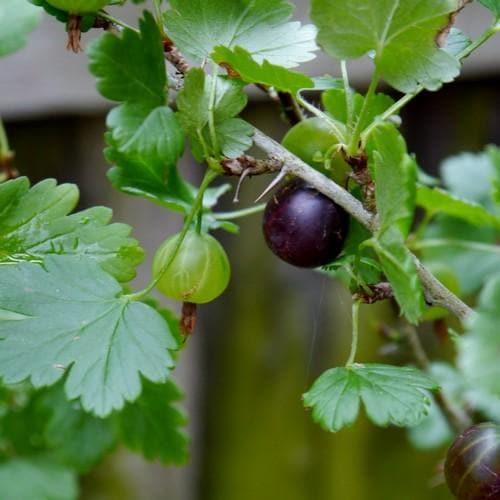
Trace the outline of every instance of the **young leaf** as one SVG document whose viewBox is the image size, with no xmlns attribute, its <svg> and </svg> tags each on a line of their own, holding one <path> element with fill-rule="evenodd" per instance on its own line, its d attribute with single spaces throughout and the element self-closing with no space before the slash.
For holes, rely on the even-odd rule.
<svg viewBox="0 0 500 500">
<path fill-rule="evenodd" d="M 172 463 L 178 465 L 185 463 L 188 457 L 188 438 L 182 428 L 186 423 L 186 416 L 176 408 L 175 403 L 182 398 L 182 393 L 172 381 L 162 384 L 154 384 L 150 382 L 144 381 L 141 396 L 133 403 L 128 403 L 118 416 L 122 440 L 131 450 L 139 452 L 146 458 L 150 460 L 158 459 L 165 463 Z"/>
<path fill-rule="evenodd" d="M 159 31 L 155 21 L 151 14 L 146 11 L 140 22 L 140 34 L 130 29 L 123 30 L 121 38 L 111 33 L 107 33 L 89 44 L 87 51 L 90 63 L 89 67 L 91 72 L 96 76 L 98 91 L 105 97 L 116 102 L 144 102 L 159 106 L 166 103 L 166 76 L 164 54 Z"/>
<path fill-rule="evenodd" d="M 417 173 L 415 160 L 407 154 L 406 146 L 403 138 L 394 126 L 390 124 L 384 124 L 376 129 L 372 133 L 369 146 L 369 166 L 373 170 L 376 189 L 376 202 L 380 220 L 380 231 L 384 232 L 388 228 L 397 227 L 404 237 L 408 235 L 413 220 L 415 208 L 416 186 Z"/>
<path fill-rule="evenodd" d="M 15 458 L 5 462 L 0 462 L 0 491 L 3 499 L 30 500 L 76 500 L 78 495 L 77 479 L 72 471 L 60 465 L 54 464 L 40 457 L 28 459 Z"/>
<path fill-rule="evenodd" d="M 237 72 L 242 80 L 248 83 L 257 83 L 273 87 L 277 90 L 289 93 L 294 97 L 301 88 L 310 88 L 314 87 L 314 82 L 307 76 L 301 73 L 289 70 L 281 66 L 274 65 L 265 60 L 260 64 L 255 61 L 249 52 L 238 46 L 231 50 L 222 46 L 216 47 L 212 55 L 212 59 L 219 64 L 229 65 L 232 69 Z"/>
<path fill-rule="evenodd" d="M 500 321 L 500 275 L 496 274 L 485 286 L 481 293 L 476 315 L 471 318 L 466 334 L 457 338 L 458 358 L 458 365 L 469 386 L 486 392 L 496 397 L 500 397 L 500 366 L 498 362 L 500 351 L 500 338 L 498 334 L 498 325 Z"/>
<path fill-rule="evenodd" d="M 87 472 L 100 461 L 100 459 L 114 447 L 117 439 L 117 431 L 111 420 L 99 418 L 83 411 L 78 401 L 68 401 L 64 393 L 62 385 L 58 384 L 57 386 L 49 390 L 41 396 L 39 404 L 48 414 L 44 436 L 48 447 L 52 450 L 50 454 L 60 462 L 81 472 Z"/>
<path fill-rule="evenodd" d="M 396 227 L 388 229 L 369 242 L 375 251 L 379 259 L 383 271 L 392 285 L 395 297 L 400 307 L 402 313 L 410 323 L 417 324 L 425 308 L 424 296 L 422 287 L 414 260 L 404 243 L 402 236 L 398 229 Z"/>
<path fill-rule="evenodd" d="M 356 59 L 374 50 L 374 61 L 382 77 L 395 88 L 403 92 L 411 92 L 420 84 L 430 90 L 435 90 L 444 82 L 452 81 L 459 73 L 459 63 L 456 58 L 439 47 L 436 40 L 450 24 L 450 15 L 459 8 L 457 0 L 389 0 L 379 4 L 374 9 L 372 0 L 312 0 L 311 18 L 319 28 L 318 43 L 332 56 L 339 59 Z"/>
<path fill-rule="evenodd" d="M 494 215 L 489 212 L 479 204 L 455 197 L 446 191 L 438 188 L 429 188 L 425 186 L 419 186 L 417 190 L 417 204 L 425 209 L 431 215 L 442 213 L 465 221 L 478 226 L 484 225 L 496 227 L 500 229 L 500 217 Z"/>
<path fill-rule="evenodd" d="M 336 119 L 342 123 L 346 124 L 348 120 L 348 112 L 345 93 L 344 89 L 333 88 L 328 90 L 322 94 L 322 101 L 327 112 Z M 388 109 L 394 102 L 392 98 L 384 94 L 379 93 L 373 96 L 364 115 L 362 123 L 359 125 L 360 130 L 364 130 L 376 117 Z M 354 92 L 352 96 L 353 102 L 353 118 L 354 124 L 358 122 L 364 102 L 364 96 Z"/>
<path fill-rule="evenodd" d="M 165 381 L 174 363 L 170 351 L 178 347 L 164 319 L 153 309 L 139 302 L 131 302 L 115 280 L 89 259 L 63 255 L 46 257 L 43 267 L 37 264 L 25 262 L 14 266 L 0 266 L 0 375 L 6 384 L 15 383 L 29 378 L 35 387 L 53 385 L 66 374 L 65 389 L 69 399 L 80 398 L 83 409 L 103 417 L 139 396 L 141 389 L 140 375 L 154 382 Z"/>
<path fill-rule="evenodd" d="M 41 17 L 41 10 L 26 1 L 12 0 L 3 0 L 0 3 L 0 58 L 12 53 L 23 47 L 26 43 L 28 34 L 32 32 L 37 26 Z"/>
<path fill-rule="evenodd" d="M 178 94 L 177 103 L 179 110 L 179 120 L 185 132 L 189 135 L 192 145 L 193 154 L 197 160 L 202 160 L 206 147 L 211 155 L 217 155 L 221 153 L 225 156 L 231 158 L 241 155 L 252 143 L 253 128 L 247 123 L 241 119 L 235 119 L 234 116 L 240 113 L 246 105 L 248 99 L 242 90 L 243 83 L 223 77 L 216 77 L 214 90 L 214 77 L 207 75 L 199 68 L 194 68 L 186 75 L 184 87 Z M 215 144 L 209 130 L 210 113 L 212 115 L 216 138 Z M 212 94 L 214 102 L 211 106 Z"/>
<path fill-rule="evenodd" d="M 26 260 L 43 259 L 48 255 L 57 254 L 82 255 L 97 262 L 108 272 L 120 281 L 128 281 L 134 277 L 137 265 L 142 261 L 143 253 L 136 240 L 129 237 L 131 229 L 128 225 L 115 223 L 109 224 L 112 214 L 110 209 L 103 207 L 95 207 L 70 215 L 66 215 L 77 206 L 79 197 L 78 188 L 71 184 L 56 185 L 56 180 L 47 179 L 30 188 L 28 178 L 22 177 L 0 184 L 0 262 L 8 263 Z"/>
<path fill-rule="evenodd" d="M 436 382 L 415 368 L 376 364 L 355 364 L 350 366 L 334 368 L 326 371 L 317 379 L 310 390 L 304 396 L 304 405 L 312 408 L 313 419 L 326 430 L 335 432 L 344 427 L 352 425 L 358 415 L 360 401 L 363 402 L 367 415 L 372 422 L 380 426 L 392 425 L 407 427 L 417 425 L 427 414 L 430 404 L 427 391 L 437 389 Z"/>
<path fill-rule="evenodd" d="M 287 22 L 293 13 L 293 6 L 282 0 L 214 0 L 208 2 L 204 0 L 192 0 L 188 2 L 180 0 L 170 0 L 171 9 L 164 14 L 166 30 L 179 49 L 189 58 L 198 63 L 210 57 L 215 47 L 222 46 L 232 49 L 238 45 L 249 52 L 254 60 L 261 64 L 266 59 L 269 63 L 286 67 L 294 67 L 315 57 L 314 52 L 317 48 L 315 42 L 316 31 L 313 25 L 302 26 L 297 22 Z"/>
</svg>

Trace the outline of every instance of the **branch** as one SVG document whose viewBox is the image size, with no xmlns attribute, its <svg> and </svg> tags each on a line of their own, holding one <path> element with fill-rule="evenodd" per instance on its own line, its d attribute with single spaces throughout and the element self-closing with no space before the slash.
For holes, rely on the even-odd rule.
<svg viewBox="0 0 500 500">
<path fill-rule="evenodd" d="M 273 158 L 280 158 L 283 162 L 283 167 L 287 172 L 295 175 L 305 180 L 321 193 L 333 200 L 365 227 L 374 234 L 379 228 L 379 224 L 377 216 L 367 211 L 363 206 L 361 202 L 340 186 L 295 156 L 278 143 L 255 128 L 254 141 L 259 148 Z M 441 284 L 423 265 L 415 255 L 415 261 L 424 289 L 426 301 L 431 305 L 444 307 L 457 317 L 462 323 L 470 316 L 475 313 L 468 306 Z"/>
</svg>

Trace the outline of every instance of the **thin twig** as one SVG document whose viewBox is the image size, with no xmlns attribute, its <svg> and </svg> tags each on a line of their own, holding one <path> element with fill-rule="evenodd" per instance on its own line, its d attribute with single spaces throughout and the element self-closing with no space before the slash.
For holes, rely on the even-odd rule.
<svg viewBox="0 0 500 500">
<path fill-rule="evenodd" d="M 255 129 L 254 138 L 255 144 L 263 151 L 274 158 L 280 158 L 288 173 L 302 178 L 323 194 L 333 200 L 365 227 L 374 233 L 380 228 L 377 216 L 371 213 L 364 208 L 361 202 L 336 183 L 308 165 L 258 129 Z M 415 263 L 424 288 L 426 300 L 429 304 L 444 307 L 457 317 L 462 322 L 475 313 L 466 304 L 442 285 L 423 265 L 414 255 Z"/>
</svg>

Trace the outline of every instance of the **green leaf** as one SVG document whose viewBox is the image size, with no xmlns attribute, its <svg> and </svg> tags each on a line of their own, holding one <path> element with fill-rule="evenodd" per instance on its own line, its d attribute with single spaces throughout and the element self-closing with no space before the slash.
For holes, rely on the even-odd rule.
<svg viewBox="0 0 500 500">
<path fill-rule="evenodd" d="M 51 463 L 41 458 L 25 459 L 17 458 L 4 462 L 0 462 L 0 491 L 3 499 L 10 500 L 76 500 L 78 493 L 77 481 L 73 472 L 63 466 Z"/>
<path fill-rule="evenodd" d="M 358 415 L 360 401 L 363 402 L 367 415 L 372 422 L 380 426 L 392 425 L 407 427 L 417 425 L 427 414 L 431 402 L 426 391 L 438 389 L 436 383 L 428 376 L 414 368 L 375 364 L 355 364 L 350 366 L 330 369 L 323 373 L 304 396 L 304 405 L 312 408 L 313 419 L 326 430 L 335 432 L 344 427 L 352 425 Z"/>
<path fill-rule="evenodd" d="M 443 47 L 445 51 L 456 57 L 472 43 L 471 39 L 466 35 L 459 29 L 455 27 L 452 27 L 447 37 L 446 41 L 446 45 Z"/>
<path fill-rule="evenodd" d="M 498 362 L 500 354 L 500 338 L 498 334 L 498 325 L 500 321 L 500 276 L 497 268 L 497 274 L 487 282 L 480 296 L 476 314 L 470 319 L 467 332 L 456 340 L 458 352 L 457 363 L 469 387 L 482 390 L 498 398 L 500 394 L 500 366 Z"/>
<path fill-rule="evenodd" d="M 83 411 L 78 401 L 67 401 L 62 385 L 58 384 L 57 386 L 43 394 L 39 403 L 49 415 L 46 423 L 44 436 L 48 447 L 52 449 L 52 455 L 57 461 L 81 472 L 87 472 L 101 460 L 115 445 L 117 437 L 117 431 L 111 420 L 99 418 Z"/>
<path fill-rule="evenodd" d="M 132 450 L 140 453 L 149 460 L 158 459 L 164 463 L 172 463 L 178 465 L 184 464 L 188 457 L 188 438 L 182 428 L 186 423 L 186 416 L 176 408 L 175 404 L 183 395 L 173 382 L 169 381 L 162 385 L 143 382 L 143 390 L 139 399 L 132 403 L 128 403 L 119 415 L 120 429 L 123 442 Z"/>
<path fill-rule="evenodd" d="M 491 181 L 495 175 L 495 171 L 492 161 L 492 157 L 484 153 L 464 153 L 447 158 L 440 166 L 440 170 L 444 185 L 451 193 L 461 198 L 484 205 L 488 208 L 493 205 L 491 201 Z"/>
<path fill-rule="evenodd" d="M 314 52 L 317 48 L 315 43 L 316 29 L 311 25 L 302 26 L 297 22 L 287 22 L 292 15 L 293 7 L 290 3 L 280 0 L 210 0 L 192 0 L 188 2 L 181 0 L 170 0 L 171 10 L 167 11 L 164 16 L 166 31 L 184 55 L 198 63 L 210 57 L 215 47 L 222 46 L 232 49 L 238 45 L 249 52 L 254 60 L 261 64 L 265 59 L 272 64 L 288 67 L 294 67 L 315 57 Z"/>
<path fill-rule="evenodd" d="M 487 146 L 486 152 L 488 155 L 494 171 L 492 182 L 492 191 L 491 196 L 496 204 L 500 205 L 500 148 L 493 145 Z"/>
<path fill-rule="evenodd" d="M 346 125 L 348 121 L 348 112 L 345 93 L 344 89 L 333 88 L 328 90 L 322 94 L 322 101 L 327 112 L 336 119 Z M 394 102 L 392 98 L 384 94 L 379 93 L 374 95 L 370 101 L 363 117 L 363 122 L 359 125 L 360 130 L 364 130 L 370 123 L 374 121 L 377 116 L 385 112 Z M 353 118 L 354 124 L 358 122 L 365 99 L 361 94 L 352 93 L 353 107 Z"/>
<path fill-rule="evenodd" d="M 49 255 L 58 254 L 68 254 L 84 256 L 97 262 L 108 272 L 120 281 L 128 281 L 134 277 L 136 268 L 143 258 L 143 252 L 136 240 L 129 237 L 131 230 L 129 226 L 117 223 L 109 224 L 112 214 L 110 209 L 103 207 L 95 207 L 70 215 L 66 215 L 77 206 L 79 197 L 78 188 L 72 184 L 57 185 L 55 180 L 47 179 L 30 188 L 28 178 L 22 177 L 17 179 L 0 184 L 0 262 L 6 263 L 27 260 L 42 260 Z"/>
<path fill-rule="evenodd" d="M 27 36 L 37 27 L 41 17 L 41 10 L 26 1 L 18 0 L 3 0 L 0 3 L 0 58 L 14 52 L 25 46 L 27 40 Z"/>
<path fill-rule="evenodd" d="M 449 24 L 451 14 L 458 9 L 457 0 L 382 0 L 374 10 L 372 0 L 312 0 L 311 18 L 319 28 L 318 43 L 332 56 L 339 59 L 357 59 L 374 50 L 374 61 L 382 77 L 395 88 L 403 92 L 412 92 L 420 84 L 430 90 L 436 90 L 442 83 L 451 81 L 458 75 L 460 65 L 456 58 L 438 47 L 435 39 Z"/>
<path fill-rule="evenodd" d="M 252 145 L 253 128 L 241 119 L 235 119 L 234 116 L 240 113 L 246 105 L 247 97 L 242 89 L 243 83 L 224 77 L 216 77 L 215 83 L 212 76 L 206 75 L 201 68 L 194 68 L 186 75 L 184 87 L 179 93 L 177 99 L 179 120 L 184 130 L 190 137 L 193 153 L 196 159 L 201 160 L 204 155 L 201 141 L 203 140 L 211 155 L 215 156 L 221 153 L 225 156 L 231 158 L 239 156 Z M 213 143 L 209 128 L 209 119 L 211 113 L 213 117 L 213 121 L 217 143 Z M 212 94 L 214 102 L 212 108 L 210 104 Z"/>
<path fill-rule="evenodd" d="M 223 63 L 229 65 L 233 70 L 237 72 L 242 80 L 248 83 L 257 83 L 273 87 L 277 90 L 289 93 L 295 96 L 300 89 L 314 87 L 314 82 L 307 76 L 301 73 L 289 70 L 281 66 L 274 65 L 265 60 L 260 64 L 255 61 L 249 52 L 240 47 L 235 47 L 232 51 L 224 46 L 216 47 L 212 55 L 212 59 L 219 64 Z"/>
<path fill-rule="evenodd" d="M 480 0 L 480 3 L 484 5 L 484 6 L 495 14 L 495 16 L 499 16 L 500 14 L 500 0 Z"/>
<path fill-rule="evenodd" d="M 430 225 L 425 234 L 425 239 L 418 243 L 418 247 L 425 261 L 434 262 L 444 262 L 451 267 L 459 279 L 461 292 L 466 296 L 476 292 L 489 277 L 497 272 L 500 267 L 500 248 L 496 243 L 498 231 L 493 228 L 486 226 L 478 227 L 454 218 L 439 216 Z"/>
<path fill-rule="evenodd" d="M 140 34 L 130 29 L 124 29 L 121 38 L 111 33 L 107 33 L 89 44 L 87 51 L 90 63 L 90 71 L 96 76 L 98 91 L 105 97 L 116 102 L 146 102 L 158 106 L 165 104 L 167 87 L 164 53 L 159 30 L 154 19 L 150 13 L 146 12 L 140 22 Z"/>
<path fill-rule="evenodd" d="M 431 188 L 424 186 L 419 186 L 417 190 L 417 204 L 425 209 L 431 216 L 440 213 L 454 217 L 479 226 L 484 225 L 500 228 L 500 217 L 493 215 L 480 205 L 454 196 L 444 190 L 437 188 Z"/>
<path fill-rule="evenodd" d="M 384 124 L 374 130 L 371 137 L 369 147 L 369 166 L 373 170 L 376 189 L 376 201 L 380 222 L 380 232 L 396 226 L 404 237 L 408 235 L 414 218 L 417 174 L 415 161 L 407 153 L 405 142 L 398 130 L 391 124 Z"/>
<path fill-rule="evenodd" d="M 89 259 L 67 256 L 48 256 L 43 267 L 32 262 L 0 267 L 0 310 L 15 312 L 19 317 L 15 319 L 0 319 L 0 374 L 5 384 L 12 384 L 29 378 L 35 387 L 52 386 L 66 374 L 65 391 L 69 399 L 80 398 L 83 409 L 103 417 L 139 396 L 141 389 L 140 375 L 154 382 L 163 382 L 174 364 L 170 351 L 178 347 L 165 321 L 155 310 L 144 304 L 130 301 L 116 281 Z"/>
<path fill-rule="evenodd" d="M 425 304 L 422 286 L 418 274 L 415 262 L 413 257 L 405 245 L 401 234 L 396 227 L 387 229 L 384 233 L 378 235 L 373 239 L 369 243 L 375 251 L 379 259 L 382 269 L 392 286 L 396 300 L 400 306 L 401 312 L 407 319 L 410 323 L 417 324 L 425 308 Z"/>
</svg>

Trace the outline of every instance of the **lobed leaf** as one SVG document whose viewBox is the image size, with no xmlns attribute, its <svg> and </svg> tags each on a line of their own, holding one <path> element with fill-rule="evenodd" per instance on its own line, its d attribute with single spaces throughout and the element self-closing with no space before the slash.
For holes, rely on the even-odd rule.
<svg viewBox="0 0 500 500">
<path fill-rule="evenodd" d="M 133 403 L 128 403 L 118 416 L 121 436 L 125 445 L 134 451 L 139 452 L 146 458 L 150 460 L 158 459 L 165 463 L 172 463 L 178 465 L 185 463 L 188 457 L 188 437 L 182 429 L 186 423 L 186 416 L 176 408 L 175 403 L 182 398 L 182 394 L 175 384 L 171 381 L 161 384 L 154 384 L 144 380 L 141 396 Z"/>
<path fill-rule="evenodd" d="M 13 266 L 0 266 L 0 376 L 7 385 L 29 379 L 34 387 L 52 386 L 66 374 L 65 391 L 69 399 L 79 398 L 83 409 L 101 417 L 107 416 L 114 410 L 122 408 L 125 402 L 135 400 L 141 392 L 140 376 L 155 382 L 165 381 L 174 363 L 171 352 L 177 348 L 177 343 L 164 319 L 153 309 L 143 303 L 131 302 L 114 279 L 86 257 L 62 256 L 47 256 L 43 267 L 38 264 L 26 262 Z"/>
<path fill-rule="evenodd" d="M 451 81 L 458 75 L 460 65 L 457 59 L 438 46 L 437 39 L 443 33 L 450 23 L 450 15 L 459 8 L 458 0 L 382 0 L 374 9 L 372 0 L 312 0 L 311 18 L 319 28 L 318 42 L 328 54 L 339 59 L 356 59 L 373 51 L 375 64 L 383 78 L 393 87 L 403 92 L 412 92 L 420 84 L 430 90 L 436 90 L 442 83 Z"/>
<path fill-rule="evenodd" d="M 98 263 L 108 272 L 120 281 L 128 281 L 134 277 L 136 268 L 143 258 L 143 252 L 136 240 L 129 237 L 131 229 L 128 225 L 116 223 L 109 224 L 113 211 L 104 207 L 94 207 L 83 211 L 68 215 L 77 205 L 79 197 L 78 188 L 71 184 L 57 185 L 55 180 L 47 179 L 30 188 L 28 179 L 24 177 L 19 178 L 0 184 L 0 263 L 7 263 L 34 260 L 42 260 L 51 255 L 67 254 L 86 257 Z"/>
<path fill-rule="evenodd" d="M 315 57 L 314 52 L 317 48 L 315 43 L 316 29 L 311 25 L 302 25 L 298 22 L 287 22 L 292 15 L 293 7 L 290 3 L 280 0 L 213 0 L 209 2 L 202 0 L 192 0 L 188 2 L 180 0 L 170 0 L 171 9 L 164 14 L 166 31 L 184 55 L 196 62 L 200 63 L 210 57 L 215 47 L 222 46 L 232 49 L 237 46 L 242 47 L 260 64 L 265 60 L 272 64 L 287 67 L 294 67 Z"/>
<path fill-rule="evenodd" d="M 353 424 L 358 415 L 360 402 L 364 405 L 367 415 L 372 422 L 380 426 L 394 425 L 406 427 L 417 425 L 427 414 L 431 402 L 426 391 L 438 389 L 436 383 L 428 376 L 414 368 L 375 364 L 355 364 L 350 366 L 333 368 L 323 373 L 303 397 L 305 406 L 312 409 L 313 419 L 326 430 L 334 432 Z"/>
<path fill-rule="evenodd" d="M 244 49 L 238 46 L 231 50 L 226 47 L 217 46 L 212 54 L 212 59 L 217 63 L 223 65 L 229 65 L 232 70 L 236 71 L 241 79 L 248 83 L 256 83 L 272 87 L 279 91 L 290 93 L 293 97 L 301 89 L 314 87 L 314 82 L 307 76 L 301 73 L 289 70 L 283 67 L 269 63 L 266 59 L 260 64 L 255 61 L 250 53 Z"/>
</svg>

